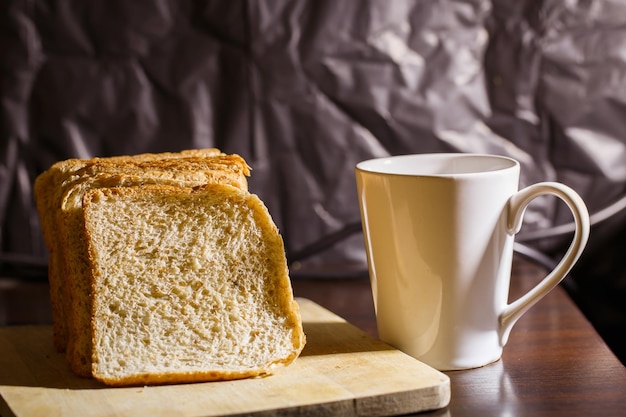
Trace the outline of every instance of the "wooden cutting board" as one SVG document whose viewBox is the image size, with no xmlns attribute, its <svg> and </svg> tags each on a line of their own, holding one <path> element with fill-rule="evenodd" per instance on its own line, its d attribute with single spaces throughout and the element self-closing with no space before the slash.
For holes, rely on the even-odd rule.
<svg viewBox="0 0 626 417">
<path fill-rule="evenodd" d="M 296 362 L 269 377 L 234 381 L 127 388 L 108 388 L 94 380 L 75 377 L 65 364 L 64 356 L 53 350 L 50 326 L 25 326 L 0 328 L 0 413 L 1 417 L 60 416 L 144 416 L 157 417 L 162 416 L 275 415 L 384 416 L 412 413 L 446 407 L 450 398 L 450 384 L 447 376 L 410 357 L 363 332 L 339 317 L 309 300 L 298 298 L 308 343 Z"/>
</svg>

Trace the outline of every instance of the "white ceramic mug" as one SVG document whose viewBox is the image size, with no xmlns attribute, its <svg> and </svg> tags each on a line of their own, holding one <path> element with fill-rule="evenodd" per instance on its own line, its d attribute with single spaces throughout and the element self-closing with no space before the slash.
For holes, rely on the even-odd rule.
<svg viewBox="0 0 626 417">
<path fill-rule="evenodd" d="M 560 282 L 575 264 L 587 242 L 590 228 L 587 208 L 578 194 L 563 184 L 552 182 L 538 183 L 518 191 L 520 164 L 513 159 L 491 155 L 459 154 L 420 154 L 381 158 L 360 162 L 355 169 L 361 215 L 379 334 L 381 339 L 438 370 L 468 369 L 486 365 L 499 359 L 512 327 L 521 316 Z M 572 211 L 576 228 L 571 246 L 555 269 L 523 296 L 508 305 L 508 299 L 514 236 L 520 229 L 525 209 L 534 198 L 546 194 L 555 195 L 563 200 Z"/>
</svg>

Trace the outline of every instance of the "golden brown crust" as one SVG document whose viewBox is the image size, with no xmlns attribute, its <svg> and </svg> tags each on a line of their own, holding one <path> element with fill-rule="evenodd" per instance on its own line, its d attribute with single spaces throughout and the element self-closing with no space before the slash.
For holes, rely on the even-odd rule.
<svg viewBox="0 0 626 417">
<path fill-rule="evenodd" d="M 192 372 L 166 373 L 160 374 L 148 373 L 140 374 L 129 377 L 119 379 L 102 377 L 96 378 L 108 386 L 118 387 L 178 384 L 202 382 L 210 382 L 234 380 L 250 378 L 268 375 L 269 374 L 261 371 L 220 372 L 216 371 L 207 371 L 205 372 Z"/>
<path fill-rule="evenodd" d="M 58 238 L 59 226 L 56 221 L 56 216 L 60 192 L 59 184 L 71 173 L 83 167 L 87 162 L 74 159 L 55 163 L 52 167 L 38 176 L 34 184 L 34 196 L 39 214 L 43 237 L 49 252 L 49 264 L 48 273 L 53 319 L 53 342 L 56 349 L 61 352 L 65 350 L 68 337 L 66 305 L 61 294 L 64 276 L 63 269 L 63 262 L 60 255 Z"/>
</svg>

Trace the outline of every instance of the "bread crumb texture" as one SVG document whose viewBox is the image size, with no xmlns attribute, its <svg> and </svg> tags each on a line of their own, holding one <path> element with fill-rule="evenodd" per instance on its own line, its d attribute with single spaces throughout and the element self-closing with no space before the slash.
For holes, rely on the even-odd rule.
<svg viewBox="0 0 626 417">
<path fill-rule="evenodd" d="M 275 366 L 293 361 L 303 347 L 300 318 L 291 292 L 282 240 L 265 207 L 257 196 L 228 185 L 212 184 L 193 189 L 167 186 L 147 186 L 90 190 L 86 195 L 84 203 L 85 225 L 93 274 L 93 375 L 110 384 L 122 384 L 239 378 L 270 373 Z"/>
</svg>

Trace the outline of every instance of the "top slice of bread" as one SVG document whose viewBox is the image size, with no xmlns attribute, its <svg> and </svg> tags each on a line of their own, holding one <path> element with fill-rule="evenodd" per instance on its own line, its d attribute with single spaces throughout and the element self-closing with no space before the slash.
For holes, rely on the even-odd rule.
<svg viewBox="0 0 626 417">
<path fill-rule="evenodd" d="M 159 185 L 146 185 L 137 187 L 92 189 L 85 193 L 83 203 L 84 225 L 87 239 L 93 298 L 93 376 L 109 385 L 161 384 L 241 378 L 272 373 L 275 368 L 292 363 L 302 350 L 305 340 L 297 305 L 293 299 L 282 239 L 266 208 L 257 196 L 229 185 L 209 184 L 192 189 Z"/>
</svg>

